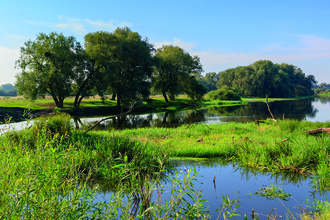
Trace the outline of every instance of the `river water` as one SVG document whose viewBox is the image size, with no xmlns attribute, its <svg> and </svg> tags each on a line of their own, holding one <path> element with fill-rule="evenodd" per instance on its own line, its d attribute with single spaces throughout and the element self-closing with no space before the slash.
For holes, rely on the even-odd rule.
<svg viewBox="0 0 330 220">
<path fill-rule="evenodd" d="M 209 201 L 203 204 L 209 208 L 212 219 L 217 219 L 219 213 L 214 210 L 221 209 L 222 200 L 222 195 L 226 195 L 231 200 L 240 199 L 240 208 L 236 209 L 241 216 L 235 219 L 243 219 L 244 213 L 251 219 L 252 208 L 259 214 L 260 219 L 267 219 L 267 215 L 273 210 L 272 215 L 278 214 L 283 217 L 277 219 L 287 219 L 287 217 L 293 215 L 289 211 L 299 220 L 299 214 L 302 214 L 304 209 L 308 208 L 305 203 L 307 199 L 311 201 L 318 199 L 330 201 L 330 197 L 329 193 L 320 193 L 314 190 L 311 186 L 311 178 L 303 175 L 284 175 L 261 172 L 251 169 L 240 167 L 230 164 L 224 164 L 217 160 L 171 160 L 178 171 L 186 172 L 186 170 L 195 168 L 199 175 L 194 183 L 194 189 L 198 190 L 202 190 L 202 198 Z M 284 191 L 293 195 L 286 201 L 262 197 L 255 194 L 260 188 L 268 187 L 273 185 L 280 186 Z M 113 191 L 104 189 L 98 195 L 95 202 L 105 201 L 109 202 Z M 169 193 L 165 193 L 160 196 L 163 201 L 169 199 L 171 195 Z M 158 195 L 155 190 L 150 200 L 155 201 Z M 169 191 L 171 187 L 164 187 L 165 191 Z M 179 178 L 183 178 L 182 174 Z M 213 182 L 214 176 L 216 180 Z M 186 197 L 187 201 L 190 198 Z M 221 220 L 223 218 L 221 213 Z"/>
<path fill-rule="evenodd" d="M 103 122 L 94 129 L 97 130 L 128 129 L 132 129 L 146 127 L 177 127 L 182 125 L 192 123 L 208 123 L 247 122 L 272 118 L 268 110 L 266 103 L 254 102 L 246 105 L 223 107 L 216 107 L 196 110 L 176 111 L 169 111 L 169 112 L 138 115 L 128 115 Z M 272 112 L 275 118 L 280 119 L 291 119 L 326 122 L 330 120 L 330 98 L 320 97 L 301 100 L 277 101 L 269 103 Z M 95 117 L 90 118 L 76 118 L 76 123 L 93 124 L 103 118 Z"/>
</svg>

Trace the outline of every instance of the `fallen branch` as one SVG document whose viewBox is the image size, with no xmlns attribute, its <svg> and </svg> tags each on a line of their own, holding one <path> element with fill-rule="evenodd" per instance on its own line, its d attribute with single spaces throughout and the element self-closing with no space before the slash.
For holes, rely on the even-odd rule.
<svg viewBox="0 0 330 220">
<path fill-rule="evenodd" d="M 188 126 L 190 126 L 192 122 L 190 122 L 186 128 L 186 129 L 190 127 Z"/>
<path fill-rule="evenodd" d="M 272 117 L 272 120 L 276 122 L 278 122 L 274 117 L 270 109 L 268 102 L 268 97 L 266 94 L 266 103 L 269 111 Z"/>
<path fill-rule="evenodd" d="M 282 140 L 281 143 L 285 142 L 289 140 L 287 137 L 286 139 Z"/>
<path fill-rule="evenodd" d="M 123 113 L 123 112 L 115 116 L 113 116 L 107 117 L 102 119 L 97 122 L 87 130 L 82 134 L 85 134 L 91 130 L 95 127 L 100 123 L 104 121 L 118 117 L 124 114 L 127 114 L 131 112 L 134 106 L 137 102 L 134 100 L 131 104 L 128 111 L 127 111 Z"/>
<path fill-rule="evenodd" d="M 260 120 L 256 120 L 255 123 L 257 125 L 259 125 L 259 123 L 265 123 L 265 121 Z"/>
<path fill-rule="evenodd" d="M 311 134 L 326 133 L 330 133 L 330 128 L 316 128 L 318 129 L 306 130 L 308 131 L 303 131 L 303 133 Z"/>
</svg>

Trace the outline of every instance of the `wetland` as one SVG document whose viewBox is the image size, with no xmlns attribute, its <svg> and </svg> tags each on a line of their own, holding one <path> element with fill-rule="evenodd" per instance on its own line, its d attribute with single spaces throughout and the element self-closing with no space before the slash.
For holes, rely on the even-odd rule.
<svg viewBox="0 0 330 220">
<path fill-rule="evenodd" d="M 196 219 L 215 219 L 219 216 L 236 217 L 232 214 L 241 214 L 235 219 L 242 219 L 245 213 L 250 220 L 253 208 L 260 218 L 265 220 L 270 212 L 274 219 L 278 213 L 283 219 L 292 218 L 302 218 L 307 215 L 316 215 L 329 209 L 328 194 L 330 178 L 329 171 L 330 138 L 328 134 L 309 135 L 302 131 L 329 126 L 329 101 L 326 97 L 307 100 L 299 100 L 287 102 L 271 102 L 270 107 L 278 123 L 265 119 L 270 117 L 266 103 L 251 103 L 247 105 L 187 110 L 179 112 L 169 111 L 139 115 L 128 115 L 116 120 L 105 122 L 87 134 L 83 134 L 80 130 L 98 120 L 98 118 L 79 118 L 82 124 L 80 129 L 76 130 L 70 116 L 61 114 L 36 120 L 31 128 L 6 132 L 1 135 L 1 162 L 3 168 L 1 172 L 1 211 L 1 217 L 8 218 L 117 218 L 125 219 L 169 217 Z M 261 125 L 255 125 L 254 120 L 266 120 Z M 269 194 L 270 189 L 275 189 L 275 194 Z M 286 199 L 280 195 L 289 195 Z"/>
</svg>

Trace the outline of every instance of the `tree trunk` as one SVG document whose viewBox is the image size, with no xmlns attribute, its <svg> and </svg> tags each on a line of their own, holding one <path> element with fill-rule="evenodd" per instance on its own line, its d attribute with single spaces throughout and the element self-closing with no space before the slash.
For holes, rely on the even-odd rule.
<svg viewBox="0 0 330 220">
<path fill-rule="evenodd" d="M 121 95 L 119 92 L 117 95 L 117 106 L 120 107 L 121 101 Z"/>
<path fill-rule="evenodd" d="M 63 103 L 64 99 L 59 99 L 58 106 L 56 107 L 63 108 Z"/>
<path fill-rule="evenodd" d="M 51 94 L 52 97 L 57 107 L 59 107 L 59 101 L 56 95 Z"/>
<path fill-rule="evenodd" d="M 174 94 L 170 94 L 170 99 L 171 101 L 175 101 L 175 97 Z"/>
<path fill-rule="evenodd" d="M 169 102 L 165 92 L 162 92 L 164 98 L 166 103 L 168 103 Z"/>
</svg>

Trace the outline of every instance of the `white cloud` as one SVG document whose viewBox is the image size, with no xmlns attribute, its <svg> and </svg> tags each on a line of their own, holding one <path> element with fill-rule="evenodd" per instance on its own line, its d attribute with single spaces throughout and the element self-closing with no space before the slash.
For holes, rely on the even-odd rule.
<svg viewBox="0 0 330 220">
<path fill-rule="evenodd" d="M 322 38 L 317 36 L 309 35 L 297 35 L 298 40 L 299 40 L 304 47 L 298 50 L 300 51 L 304 51 L 308 52 L 313 51 L 330 51 L 330 39 Z"/>
<path fill-rule="evenodd" d="M 292 47 L 284 47 L 285 42 L 274 43 L 262 48 L 258 51 L 253 53 L 223 53 L 211 50 L 205 51 L 199 51 L 195 50 L 196 43 L 185 42 L 177 38 L 172 41 L 153 42 L 156 48 L 159 48 L 163 45 L 171 45 L 179 46 L 184 49 L 192 55 L 197 55 L 200 59 L 205 72 L 218 72 L 232 67 L 248 65 L 258 60 L 262 60 L 267 59 L 272 61 L 275 63 L 281 63 L 283 62 L 293 64 L 300 62 L 309 61 L 309 65 L 313 65 L 313 60 L 316 61 L 322 59 L 330 59 L 330 39 L 327 39 L 316 36 L 304 35 L 293 36 L 298 46 Z M 328 69 L 324 69 L 324 75 L 327 70 Z"/>
<path fill-rule="evenodd" d="M 155 46 L 156 50 L 157 48 L 161 48 L 164 45 L 171 45 L 178 46 L 182 48 L 186 51 L 190 53 L 196 46 L 196 44 L 188 42 L 185 42 L 175 37 L 173 41 L 168 41 L 154 42 L 150 42 Z"/>
<path fill-rule="evenodd" d="M 103 22 L 102 20 L 93 21 L 88 19 L 85 19 L 85 21 L 93 26 L 97 27 L 95 28 L 107 29 L 111 31 L 115 30 L 118 27 L 128 27 L 132 26 L 132 23 L 123 21 L 124 22 L 121 22 L 113 20 L 107 22 Z"/>
<path fill-rule="evenodd" d="M 63 16 L 59 16 L 58 18 L 62 23 L 57 24 L 55 25 L 56 27 L 65 29 L 70 30 L 74 32 L 79 34 L 83 34 L 87 32 L 86 31 L 83 24 L 81 23 L 79 19 L 69 18 L 67 18 Z"/>
<path fill-rule="evenodd" d="M 7 83 L 12 83 L 13 85 L 16 80 L 15 76 L 17 71 L 14 67 L 15 67 L 15 61 L 19 59 L 19 57 L 20 51 L 17 49 L 11 49 L 3 47 L 0 46 L 0 85 Z"/>
</svg>

